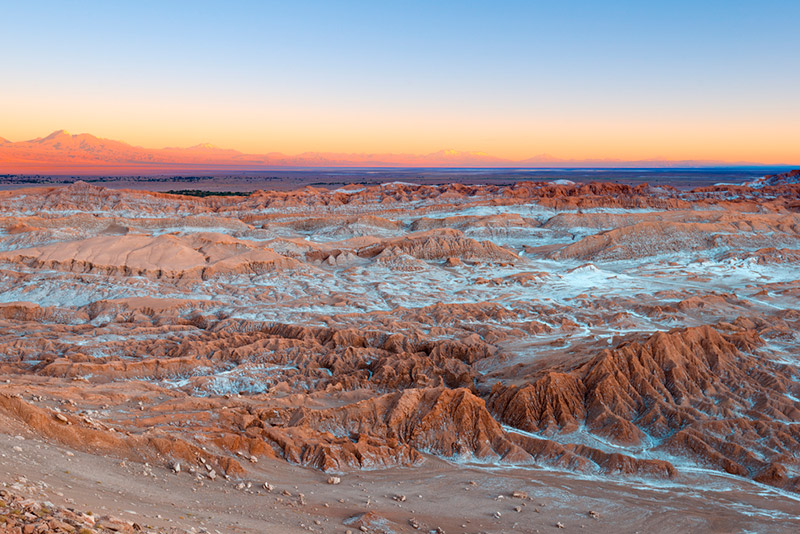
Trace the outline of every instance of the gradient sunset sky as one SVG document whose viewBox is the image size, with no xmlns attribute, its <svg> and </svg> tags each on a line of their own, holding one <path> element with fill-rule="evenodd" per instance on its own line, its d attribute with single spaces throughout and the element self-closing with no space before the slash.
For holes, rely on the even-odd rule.
<svg viewBox="0 0 800 534">
<path fill-rule="evenodd" d="M 536 1 L 164 2 L 4 2 L 0 24 L 0 136 L 17 141 L 43 136 L 56 129 L 90 133 L 147 147 L 186 146 L 206 142 L 251 153 L 350 152 L 426 153 L 448 148 L 483 152 L 514 160 L 545 154 L 560 158 L 703 159 L 790 164 L 800 162 L 800 37 L 800 1 L 551 1 Z"/>
</svg>

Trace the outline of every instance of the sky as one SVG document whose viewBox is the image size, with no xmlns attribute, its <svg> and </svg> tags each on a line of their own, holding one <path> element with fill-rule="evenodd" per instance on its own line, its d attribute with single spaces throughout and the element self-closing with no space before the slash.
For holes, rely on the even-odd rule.
<svg viewBox="0 0 800 534">
<path fill-rule="evenodd" d="M 429 153 L 444 149 L 478 151 L 515 161 L 544 154 L 559 158 L 714 160 L 793 164 L 800 162 L 800 40 L 797 35 L 800 1 L 537 1 L 299 1 L 155 2 L 3 1 L 0 22 L 0 136 L 17 141 L 43 136 L 58 128 L 120 140 L 144 147 L 189 146 L 206 142 L 247 152 Z"/>
</svg>

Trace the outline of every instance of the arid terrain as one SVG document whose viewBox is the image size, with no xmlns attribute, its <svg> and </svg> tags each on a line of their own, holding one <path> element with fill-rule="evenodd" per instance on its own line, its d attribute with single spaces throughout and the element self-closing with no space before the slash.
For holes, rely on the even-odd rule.
<svg viewBox="0 0 800 534">
<path fill-rule="evenodd" d="M 523 182 L 512 185 L 417 185 L 398 182 L 203 198 L 75 184 L 0 192 L 0 534 L 37 523 L 48 532 L 453 532 L 799 532 L 800 519 L 800 170 L 742 185 L 719 185 L 692 189 L 607 183 Z"/>
</svg>

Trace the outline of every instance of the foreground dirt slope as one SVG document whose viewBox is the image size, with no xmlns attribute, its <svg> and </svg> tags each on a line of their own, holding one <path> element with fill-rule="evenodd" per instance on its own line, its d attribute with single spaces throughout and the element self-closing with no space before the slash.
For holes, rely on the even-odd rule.
<svg viewBox="0 0 800 534">
<path fill-rule="evenodd" d="M 426 528 L 460 532 L 534 532 L 563 526 L 660 531 L 794 531 L 800 527 L 800 377 L 798 373 L 800 188 L 789 175 L 752 186 L 720 186 L 691 191 L 612 184 L 519 183 L 511 187 L 391 184 L 202 198 L 106 189 L 84 184 L 0 193 L 0 429 L 4 430 L 5 477 L 52 477 L 39 497 L 52 500 L 54 491 L 85 506 L 110 500 L 119 490 L 142 511 L 159 507 L 140 486 L 125 488 L 125 473 L 146 473 L 174 486 L 191 510 L 193 493 L 212 491 L 220 504 L 202 521 L 168 511 L 150 516 L 147 528 L 181 530 L 213 526 L 222 532 L 303 531 L 413 531 Z M 68 492 L 74 482 L 63 467 L 66 451 L 84 459 L 108 490 Z M 30 446 L 54 451 L 47 462 L 27 466 L 18 459 L 35 456 Z M 415 497 L 436 488 L 453 494 L 447 505 Z M 650 518 L 668 511 L 659 494 L 671 495 L 674 518 L 669 524 Z M 13 496 L 31 489 L 18 482 Z M 259 497 L 273 507 L 259 512 Z M 700 510 L 715 506 L 713 518 Z"/>
</svg>

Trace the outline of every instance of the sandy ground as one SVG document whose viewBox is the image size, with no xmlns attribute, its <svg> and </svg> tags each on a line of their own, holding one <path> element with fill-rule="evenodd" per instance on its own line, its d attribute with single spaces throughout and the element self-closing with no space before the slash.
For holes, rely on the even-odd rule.
<svg viewBox="0 0 800 534">
<path fill-rule="evenodd" d="M 541 469 L 493 469 L 489 466 L 458 466 L 428 457 L 423 466 L 346 474 L 339 485 L 329 485 L 325 474 L 278 461 L 263 461 L 253 466 L 242 480 L 197 481 L 187 472 L 176 474 L 165 467 L 144 465 L 70 450 L 47 442 L 19 427 L 15 435 L 0 435 L 0 481 L 23 489 L 33 497 L 59 505 L 135 521 L 149 529 L 167 532 L 274 533 L 358 531 L 344 521 L 371 510 L 389 521 L 387 528 L 395 532 L 427 532 L 438 528 L 449 533 L 556 532 L 560 523 L 567 532 L 774 532 L 797 532 L 800 528 L 800 498 L 717 475 L 697 479 L 696 489 L 633 479 L 593 480 Z M 514 491 L 528 493 L 526 500 L 511 496 Z M 275 488 L 266 492 L 262 483 L 268 482 Z M 241 482 L 252 488 L 237 489 Z M 409 521 L 419 524 L 415 530 Z"/>
</svg>

